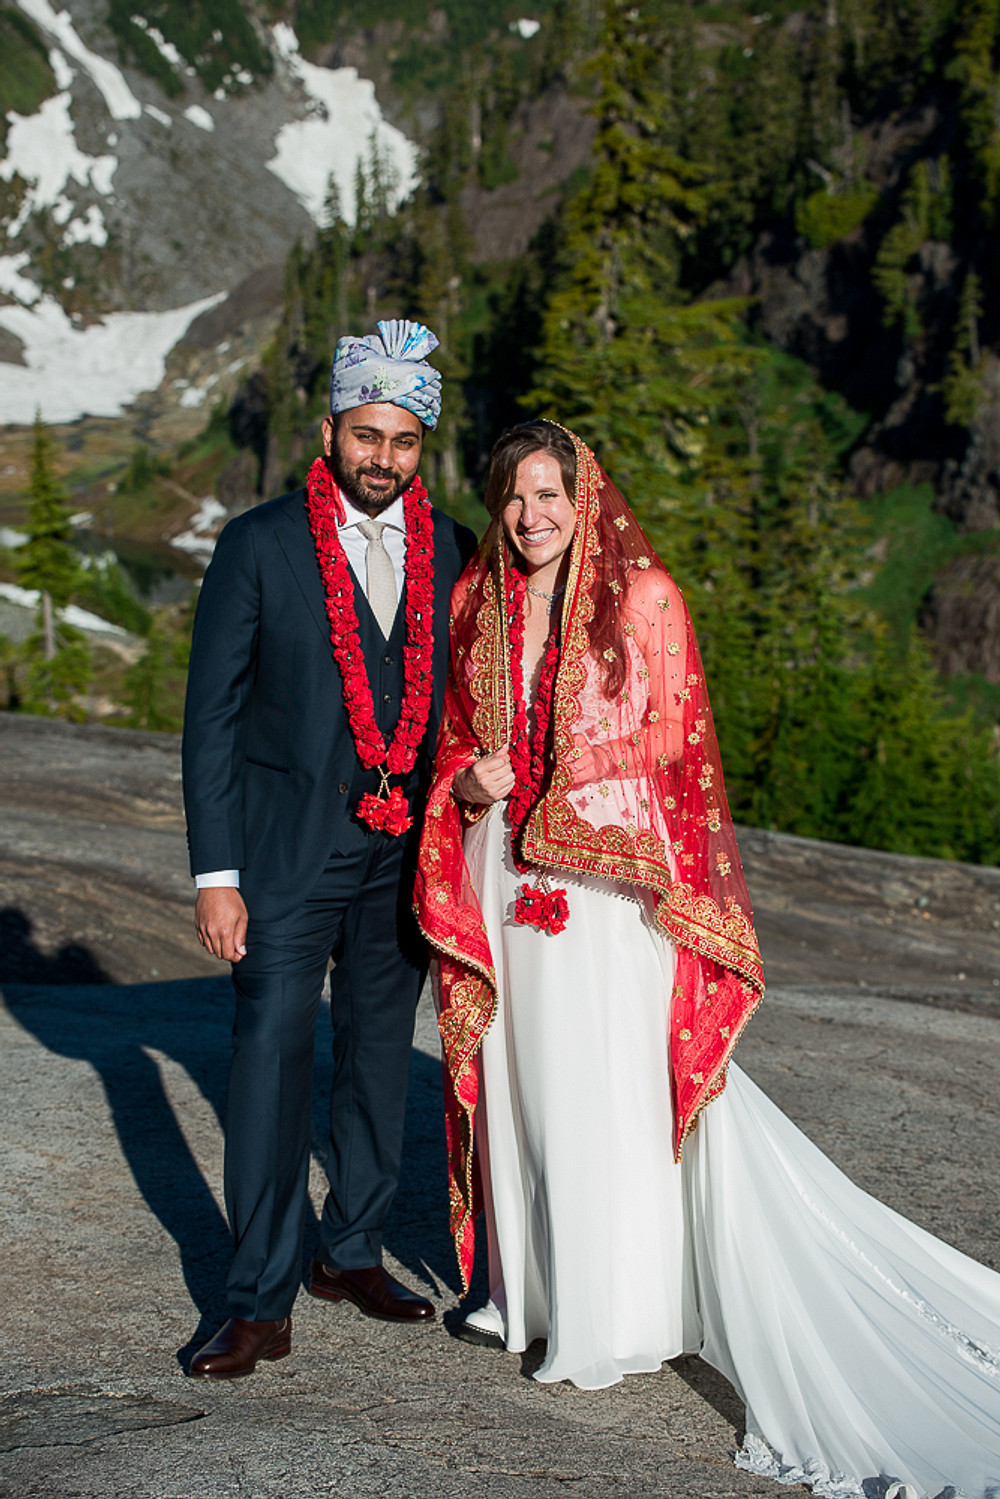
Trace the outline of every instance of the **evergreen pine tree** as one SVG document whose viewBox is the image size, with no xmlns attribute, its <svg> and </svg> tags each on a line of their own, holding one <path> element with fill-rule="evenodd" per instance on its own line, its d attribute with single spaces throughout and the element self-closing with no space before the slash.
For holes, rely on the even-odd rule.
<svg viewBox="0 0 1000 1499">
<path fill-rule="evenodd" d="M 21 585 L 40 592 L 40 619 L 45 661 L 53 661 L 57 648 L 55 612 L 68 603 L 81 572 L 71 542 L 70 506 L 54 475 L 51 440 L 39 413 L 35 418 L 27 525 L 27 540 L 17 553 L 17 569 Z"/>
<path fill-rule="evenodd" d="M 543 320 L 534 384 L 524 403 L 533 411 L 567 421 L 595 448 L 640 509 L 644 500 L 662 492 L 662 480 L 696 463 L 704 447 L 704 429 L 722 384 L 751 361 L 732 333 L 739 304 L 732 302 L 691 303 L 679 289 L 681 249 L 705 211 L 705 171 L 680 157 L 666 142 L 667 109 L 660 78 L 659 36 L 650 4 L 636 7 L 625 0 L 605 0 L 601 47 L 596 63 L 598 127 L 590 179 L 567 205 L 559 265 Z"/>
</svg>

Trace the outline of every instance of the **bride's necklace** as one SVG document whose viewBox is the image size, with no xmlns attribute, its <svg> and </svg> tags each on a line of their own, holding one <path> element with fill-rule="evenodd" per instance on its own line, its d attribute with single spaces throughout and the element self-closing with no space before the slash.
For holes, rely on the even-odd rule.
<svg viewBox="0 0 1000 1499">
<path fill-rule="evenodd" d="M 534 587 L 531 583 L 526 581 L 525 585 L 528 592 L 539 598 L 545 599 L 551 608 L 559 597 L 560 598 L 565 591 L 565 584 L 550 592 Z"/>
</svg>

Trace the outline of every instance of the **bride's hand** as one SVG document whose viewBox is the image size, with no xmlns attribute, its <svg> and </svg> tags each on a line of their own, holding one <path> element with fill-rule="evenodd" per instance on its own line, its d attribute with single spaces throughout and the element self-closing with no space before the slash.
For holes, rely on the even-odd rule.
<svg viewBox="0 0 1000 1499">
<path fill-rule="evenodd" d="M 453 784 L 455 795 L 465 802 L 481 805 L 490 805 L 509 796 L 515 784 L 515 777 L 510 763 L 509 746 L 505 745 L 492 754 L 476 761 L 456 773 Z"/>
<path fill-rule="evenodd" d="M 572 785 L 577 786 L 601 780 L 608 772 L 608 754 L 600 747 L 591 745 L 584 735 L 573 734 L 574 757 L 572 763 Z"/>
</svg>

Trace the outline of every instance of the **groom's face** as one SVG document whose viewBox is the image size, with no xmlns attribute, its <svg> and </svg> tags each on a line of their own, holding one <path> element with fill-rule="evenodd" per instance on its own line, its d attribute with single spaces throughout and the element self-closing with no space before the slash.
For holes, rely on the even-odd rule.
<svg viewBox="0 0 1000 1499">
<path fill-rule="evenodd" d="M 387 508 L 409 485 L 417 471 L 422 448 L 423 426 L 415 414 L 389 403 L 373 403 L 327 418 L 323 424 L 324 449 L 337 484 L 360 509 L 373 516 Z"/>
</svg>

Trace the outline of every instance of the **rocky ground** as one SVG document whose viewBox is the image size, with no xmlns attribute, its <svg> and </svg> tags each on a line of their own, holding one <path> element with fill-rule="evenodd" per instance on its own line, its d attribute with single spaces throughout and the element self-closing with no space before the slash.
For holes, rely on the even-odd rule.
<svg viewBox="0 0 1000 1499">
<path fill-rule="evenodd" d="M 0 1278 L 5 1308 L 0 1376 L 0 1496 L 4 1499 L 362 1496 L 696 1496 L 707 1499 L 788 1492 L 732 1468 L 743 1415 L 733 1390 L 694 1358 L 596 1394 L 533 1383 L 537 1349 L 522 1357 L 488 1354 L 452 1339 L 459 1289 L 446 1227 L 439 1070 L 433 1015 L 422 1005 L 413 1055 L 406 1161 L 386 1245 L 396 1272 L 435 1298 L 444 1320 L 406 1332 L 361 1318 L 353 1308 L 298 1298 L 293 1355 L 233 1387 L 186 1383 L 184 1361 L 220 1317 L 227 1247 L 220 1195 L 221 1125 L 231 1014 L 227 981 L 194 944 L 179 806 L 178 744 L 172 738 L 0 715 L 0 900 L 0 1095 L 4 1128 Z M 995 1203 L 1000 1185 L 1000 872 L 900 858 L 750 831 L 741 838 L 770 978 L 769 995 L 740 1045 L 740 1063 L 824 1150 L 867 1189 L 967 1252 L 1000 1269 Z M 314 1243 L 329 1048 L 318 1046 L 313 1194 L 306 1249 Z"/>
</svg>

